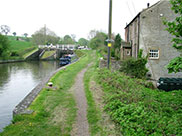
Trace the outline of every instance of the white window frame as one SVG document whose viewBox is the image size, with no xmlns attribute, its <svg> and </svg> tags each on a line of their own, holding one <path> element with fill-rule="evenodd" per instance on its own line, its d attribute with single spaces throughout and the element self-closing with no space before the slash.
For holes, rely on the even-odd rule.
<svg viewBox="0 0 182 136">
<path fill-rule="evenodd" d="M 159 59 L 159 49 L 150 49 L 149 52 L 149 59 Z"/>
<path fill-rule="evenodd" d="M 127 50 L 126 53 L 129 57 L 131 55 L 129 50 Z"/>
</svg>

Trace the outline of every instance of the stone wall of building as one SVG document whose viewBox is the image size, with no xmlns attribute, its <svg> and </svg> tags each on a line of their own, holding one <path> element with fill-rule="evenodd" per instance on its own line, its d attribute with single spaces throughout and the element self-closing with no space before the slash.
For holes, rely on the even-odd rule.
<svg viewBox="0 0 182 136">
<path fill-rule="evenodd" d="M 143 53 L 145 56 L 148 55 L 150 50 L 159 50 L 159 58 L 157 59 L 149 59 L 148 62 L 148 67 L 152 75 L 152 79 L 153 78 L 157 80 L 161 77 L 182 77 L 182 73 L 174 74 L 168 74 L 168 72 L 166 68 L 165 67 L 169 62 L 172 59 L 176 57 L 180 54 L 176 49 L 172 47 L 172 43 L 171 42 L 172 36 L 165 30 L 165 26 L 163 24 L 163 17 L 164 17 L 169 21 L 171 21 L 175 19 L 175 15 L 171 9 L 171 5 L 169 1 L 170 0 L 162 0 L 153 6 L 147 9 L 144 10 L 146 11 L 141 12 L 140 19 L 140 31 L 139 40 L 140 42 L 139 47 L 145 51 Z"/>
</svg>

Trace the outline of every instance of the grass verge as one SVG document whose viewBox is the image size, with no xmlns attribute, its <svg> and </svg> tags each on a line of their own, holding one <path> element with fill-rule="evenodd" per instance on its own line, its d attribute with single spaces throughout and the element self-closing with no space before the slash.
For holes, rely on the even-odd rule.
<svg viewBox="0 0 182 136">
<path fill-rule="evenodd" d="M 95 62 L 87 71 L 84 76 L 84 82 L 85 92 L 87 100 L 88 107 L 87 112 L 87 119 L 88 119 L 90 135 L 93 136 L 110 136 L 108 135 L 116 136 L 120 136 L 118 130 L 114 124 L 110 119 L 110 118 L 106 113 L 103 108 L 104 106 L 104 100 L 103 98 L 104 94 L 100 86 L 95 82 L 96 80 L 97 74 L 97 70 L 99 66 L 99 63 L 100 53 L 97 52 L 97 57 Z"/>
<path fill-rule="evenodd" d="M 38 136 L 55 136 L 62 135 L 66 136 L 70 135 L 70 133 L 72 129 L 72 125 L 75 120 L 76 114 L 76 105 L 72 92 L 69 92 L 69 90 L 73 84 L 76 76 L 78 72 L 79 72 L 91 62 L 93 57 L 91 57 L 91 54 L 93 54 L 93 51 L 85 51 L 85 56 L 81 58 L 80 59 L 79 61 L 67 67 L 66 70 L 62 70 L 60 71 L 51 78 L 51 80 L 56 88 L 55 90 L 45 88 L 41 91 L 39 95 L 32 104 L 29 108 L 30 109 L 34 110 L 34 112 L 30 115 L 19 115 L 15 116 L 13 120 L 11 125 L 7 126 L 4 130 L 4 132 L 0 133 L 0 136 L 33 136 L 31 135 Z"/>
<path fill-rule="evenodd" d="M 91 67 L 87 70 L 87 71 L 84 76 L 84 82 L 85 92 L 87 100 L 88 107 L 87 112 L 87 117 L 89 125 L 89 128 L 91 136 L 93 136 L 101 132 L 102 130 L 101 126 L 99 124 L 99 120 L 101 120 L 101 115 L 100 117 L 101 112 L 100 111 L 96 106 L 96 104 L 94 100 L 93 95 L 90 89 L 90 79 L 94 76 L 95 72 L 94 74 L 95 67 L 93 66 Z"/>
</svg>

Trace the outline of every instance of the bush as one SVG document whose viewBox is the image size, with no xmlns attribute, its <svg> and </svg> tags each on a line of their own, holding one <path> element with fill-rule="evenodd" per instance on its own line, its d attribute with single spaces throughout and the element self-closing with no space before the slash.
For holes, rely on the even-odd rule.
<svg viewBox="0 0 182 136">
<path fill-rule="evenodd" d="M 135 58 L 130 58 L 128 59 L 123 61 L 123 63 L 122 63 L 120 71 L 124 72 L 125 73 L 130 76 L 138 78 L 145 78 L 146 74 L 148 71 L 148 70 L 145 65 L 146 65 L 147 61 L 147 59 L 145 58 L 133 59 Z"/>
<path fill-rule="evenodd" d="M 130 58 L 126 60 L 124 60 L 121 66 L 121 67 L 120 71 L 125 73 L 126 74 L 132 77 L 139 78 L 146 78 L 146 73 L 147 75 L 148 69 L 146 68 L 147 60 L 148 56 L 144 57 L 142 57 L 143 50 L 141 48 L 139 51 L 138 57 L 137 59 L 133 58 Z"/>
<path fill-rule="evenodd" d="M 1 34 L 0 35 L 0 57 L 4 57 L 7 53 L 6 52 L 8 51 L 9 43 L 8 38 L 5 36 Z"/>
<path fill-rule="evenodd" d="M 19 56 L 19 55 L 16 51 L 12 51 L 14 52 L 11 52 L 11 56 Z"/>
</svg>

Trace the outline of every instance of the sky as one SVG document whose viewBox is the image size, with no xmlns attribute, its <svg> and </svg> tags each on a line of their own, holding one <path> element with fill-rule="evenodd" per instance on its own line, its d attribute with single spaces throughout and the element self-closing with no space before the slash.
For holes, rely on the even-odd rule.
<svg viewBox="0 0 182 136">
<path fill-rule="evenodd" d="M 10 33 L 16 32 L 20 36 L 26 33 L 30 36 L 38 30 L 45 25 L 51 30 L 55 32 L 59 37 L 63 37 L 68 34 L 68 35 L 75 34 L 77 40 L 82 37 L 87 39 L 90 30 L 98 30 L 103 31 L 107 33 L 108 32 L 109 12 L 109 0 L 0 0 L 0 6 L 1 4 L 0 13 L 0 25 L 7 25 L 11 28 Z M 147 7 L 147 3 L 150 3 L 151 6 L 160 0 L 113 0 L 112 27 L 112 32 L 116 34 L 120 34 L 124 40 L 124 27 L 143 9 Z"/>
</svg>

